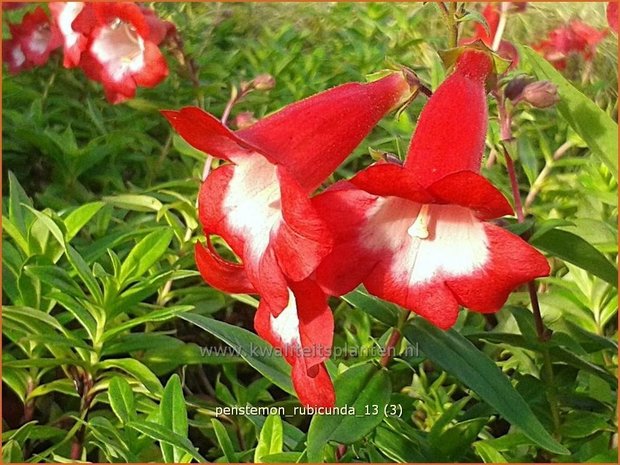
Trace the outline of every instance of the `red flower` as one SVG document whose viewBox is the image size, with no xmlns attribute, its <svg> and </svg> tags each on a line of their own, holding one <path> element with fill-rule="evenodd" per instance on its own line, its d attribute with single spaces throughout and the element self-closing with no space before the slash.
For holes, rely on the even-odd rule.
<svg viewBox="0 0 620 465">
<path fill-rule="evenodd" d="M 34 11 L 25 15 L 20 24 L 9 24 L 12 39 L 3 41 L 3 61 L 8 62 L 10 73 L 16 73 L 35 66 L 40 66 L 47 62 L 52 51 L 61 45 L 59 31 L 49 19 L 42 7 L 37 7 Z"/>
<path fill-rule="evenodd" d="M 606 13 L 608 24 L 617 34 L 618 30 L 618 1 L 614 2 L 609 2 L 607 6 Z"/>
<path fill-rule="evenodd" d="M 11 3 L 6 2 L 2 2 L 2 9 L 7 11 L 9 10 L 13 10 L 21 8 L 27 6 L 31 2 L 9 2 Z"/>
<path fill-rule="evenodd" d="M 91 5 L 83 2 L 50 2 L 49 7 L 55 22 L 61 33 L 63 38 L 63 51 L 64 55 L 63 62 L 64 67 L 68 68 L 72 68 L 79 65 L 82 52 L 85 50 L 88 40 L 86 36 L 74 30 L 72 24 L 75 19 L 82 11 L 85 7 L 90 9 Z"/>
<path fill-rule="evenodd" d="M 394 72 L 381 80 L 365 85 L 353 83 L 340 86 L 291 105 L 245 129 L 233 133 L 212 116 L 196 108 L 162 112 L 188 143 L 209 154 L 228 162 L 211 173 L 202 185 L 199 198 L 199 215 L 206 236 L 218 235 L 225 239 L 242 261 L 242 265 L 225 261 L 216 254 L 208 239 L 206 248 L 199 244 L 196 248 L 197 265 L 204 279 L 214 287 L 229 293 L 258 293 L 262 299 L 254 322 L 257 332 L 275 346 L 283 350 L 287 359 L 293 366 L 293 383 L 301 401 L 308 405 L 331 405 L 334 401 L 333 387 L 322 362 L 329 356 L 333 331 L 333 319 L 324 294 L 310 278 L 322 259 L 331 252 L 332 242 L 329 231 L 312 205 L 309 196 L 353 150 L 387 112 L 410 96 L 410 88 L 403 74 Z"/>
<path fill-rule="evenodd" d="M 483 11 L 483 15 L 487 23 L 489 29 L 488 33 L 482 24 L 478 23 L 475 24 L 475 33 L 473 38 L 462 42 L 462 44 L 470 44 L 478 40 L 482 40 L 484 44 L 491 48 L 498 28 L 501 15 L 500 11 L 496 3 L 488 3 Z M 510 42 L 505 40 L 501 40 L 497 49 L 497 53 L 503 58 L 511 61 L 510 69 L 517 67 L 519 60 L 519 56 L 516 47 Z M 524 11 L 517 7 L 514 11 Z"/>
<path fill-rule="evenodd" d="M 150 37 L 148 38 L 157 45 L 161 44 L 168 36 L 176 32 L 176 26 L 171 22 L 162 20 L 158 17 L 155 11 L 145 6 L 139 6 L 148 24 Z"/>
<path fill-rule="evenodd" d="M 456 69 L 436 91 L 422 112 L 404 165 L 391 162 L 379 162 L 359 173 L 348 182 L 340 182 L 314 199 L 314 204 L 333 230 L 337 246 L 316 271 L 317 280 L 326 292 L 335 295 L 346 293 L 362 282 L 371 294 L 398 304 L 423 316 L 441 328 L 450 328 L 456 321 L 459 305 L 481 312 L 494 312 L 501 308 L 510 293 L 516 286 L 549 273 L 549 267 L 545 258 L 522 239 L 486 221 L 512 213 L 512 209 L 503 195 L 479 174 L 487 126 L 487 109 L 484 85 L 492 65 L 487 53 L 466 50 L 457 60 Z"/>
<path fill-rule="evenodd" d="M 544 40 L 533 46 L 539 52 L 558 69 L 565 69 L 567 64 L 568 57 L 572 54 L 577 54 L 582 56 L 585 60 L 589 61 L 593 59 L 598 44 L 607 34 L 608 30 L 598 30 L 578 20 L 574 20 L 567 25 L 550 31 L 546 40 Z"/>
<path fill-rule="evenodd" d="M 93 3 L 91 8 L 83 9 L 72 24 L 74 30 L 83 34 L 89 39 L 85 50 L 81 57 L 80 64 L 89 78 L 102 83 L 108 100 L 112 103 L 119 103 L 134 97 L 137 87 L 153 87 L 161 82 L 168 74 L 167 64 L 157 45 L 157 41 L 161 39 L 160 32 L 149 27 L 149 20 L 136 4 L 120 2 L 118 3 Z"/>
</svg>

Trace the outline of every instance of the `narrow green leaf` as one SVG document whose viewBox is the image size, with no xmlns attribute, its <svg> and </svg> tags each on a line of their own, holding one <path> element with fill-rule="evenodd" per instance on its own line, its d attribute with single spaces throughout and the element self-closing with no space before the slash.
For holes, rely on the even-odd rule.
<svg viewBox="0 0 620 465">
<path fill-rule="evenodd" d="M 398 321 L 398 310 L 395 305 L 372 297 L 366 292 L 366 291 L 359 289 L 357 289 L 341 298 L 354 307 L 363 310 L 378 320 L 390 327 L 396 326 Z"/>
<path fill-rule="evenodd" d="M 68 260 L 71 265 L 89 291 L 96 302 L 103 302 L 103 294 L 94 276 L 86 263 L 82 257 L 74 248 L 67 244 L 65 253 Z"/>
<path fill-rule="evenodd" d="M 55 266 L 33 265 L 29 265 L 25 267 L 26 274 L 39 279 L 50 286 L 54 289 L 58 290 L 74 297 L 86 298 L 80 287 L 75 282 L 64 269 Z"/>
<path fill-rule="evenodd" d="M 236 350 L 245 361 L 280 388 L 289 393 L 294 394 L 291 382 L 290 367 L 282 357 L 276 355 L 271 346 L 256 335 L 242 328 L 196 314 L 184 314 L 179 317 L 194 324 L 217 337 Z"/>
<path fill-rule="evenodd" d="M 558 111 L 579 136 L 584 140 L 592 151 L 610 170 L 612 175 L 617 179 L 618 175 L 618 124 L 594 102 L 578 90 L 547 61 L 531 48 L 523 46 L 520 55 L 526 59 L 539 79 L 545 79 L 551 81 L 557 86 L 560 99 L 557 105 Z"/>
<path fill-rule="evenodd" d="M 530 241 L 532 245 L 546 252 L 575 265 L 602 279 L 613 286 L 618 288 L 618 272 L 616 267 L 600 252 L 593 246 L 580 237 L 569 232 L 557 229 L 552 229 Z"/>
<path fill-rule="evenodd" d="M 278 415 L 269 415 L 266 420 L 261 430 L 255 452 L 254 459 L 254 463 L 264 463 L 264 456 L 281 453 L 283 449 L 283 426 L 281 417 Z"/>
<path fill-rule="evenodd" d="M 220 421 L 214 418 L 211 420 L 214 431 L 219 444 L 221 448 L 228 463 L 235 463 L 239 462 L 232 442 L 226 430 L 226 429 Z"/>
<path fill-rule="evenodd" d="M 351 406 L 355 409 L 355 414 L 347 415 L 314 415 L 308 431 L 308 445 L 307 452 L 309 462 L 323 462 L 323 449 L 329 440 L 347 444 L 352 443 L 364 437 L 380 424 L 385 414 L 385 407 L 389 401 L 391 390 L 391 383 L 386 370 L 380 369 L 371 364 L 365 364 L 350 368 L 338 376 L 334 382 L 334 386 L 336 393 L 336 407 Z"/>
<path fill-rule="evenodd" d="M 187 437 L 188 433 L 188 423 L 186 405 L 179 376 L 175 373 L 169 380 L 165 386 L 160 406 L 160 417 L 163 425 L 175 433 L 183 437 Z M 161 448 L 164 461 L 170 463 L 180 463 L 185 451 L 170 444 L 162 443 Z"/>
<path fill-rule="evenodd" d="M 91 202 L 83 205 L 74 210 L 65 217 L 64 222 L 66 230 L 66 241 L 69 242 L 93 217 L 105 204 L 104 202 Z"/>
<path fill-rule="evenodd" d="M 126 424 L 135 418 L 135 405 L 133 392 L 128 382 L 122 376 L 115 376 L 110 381 L 108 391 L 109 402 L 112 410 L 122 423 Z"/>
<path fill-rule="evenodd" d="M 63 248 L 65 244 L 64 238 L 64 234 L 59 227 L 52 218 L 44 213 L 40 212 L 27 204 L 22 205 L 32 212 L 38 219 L 50 232 Z"/>
<path fill-rule="evenodd" d="M 160 201 L 153 197 L 145 195 L 139 195 L 125 194 L 112 197 L 103 197 L 103 201 L 114 206 L 125 209 L 136 211 L 148 212 L 149 211 L 157 211 L 161 209 L 163 205 Z"/>
<path fill-rule="evenodd" d="M 134 247 L 126 258 L 121 267 L 119 279 L 121 283 L 125 283 L 130 279 L 135 279 L 141 276 L 154 264 L 155 264 L 166 251 L 173 237 L 173 231 L 169 229 L 159 229 L 148 234 Z"/>
<path fill-rule="evenodd" d="M 105 370 L 113 368 L 119 369 L 135 377 L 138 381 L 142 383 L 146 389 L 157 396 L 162 396 L 163 388 L 158 378 L 143 364 L 137 360 L 125 358 L 127 359 L 116 359 L 106 360 L 98 364 L 96 368 L 101 370 Z"/>
<path fill-rule="evenodd" d="M 187 437 L 181 436 L 173 432 L 167 428 L 154 422 L 138 420 L 133 420 L 126 425 L 145 435 L 162 443 L 170 444 L 185 451 L 201 463 L 207 463 L 206 459 L 200 455 L 196 449 Z"/>
<path fill-rule="evenodd" d="M 486 402 L 495 409 L 507 420 L 519 428 L 536 444 L 554 453 L 563 455 L 571 453 L 547 432 L 528 405 L 493 361 L 480 351 L 464 337 L 454 330 L 443 331 L 433 326 L 421 318 L 417 318 L 405 327 L 404 335 L 412 343 L 418 343 L 426 356 L 445 370 L 453 375 L 479 395 Z"/>
</svg>

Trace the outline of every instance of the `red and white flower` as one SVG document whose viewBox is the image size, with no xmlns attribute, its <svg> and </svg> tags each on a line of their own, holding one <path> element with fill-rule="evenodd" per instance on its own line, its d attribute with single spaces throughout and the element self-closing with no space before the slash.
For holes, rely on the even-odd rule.
<svg viewBox="0 0 620 465">
<path fill-rule="evenodd" d="M 410 97 L 411 90 L 404 73 L 396 72 L 370 84 L 346 84 L 293 104 L 243 130 L 232 132 L 212 116 L 196 108 L 162 112 L 185 140 L 198 149 L 227 162 L 209 174 L 202 186 L 199 198 L 199 215 L 206 236 L 220 235 L 241 259 L 242 264 L 227 262 L 217 255 L 208 240 L 206 248 L 199 244 L 196 248 L 197 265 L 204 279 L 214 287 L 230 293 L 257 293 L 262 297 L 255 321 L 257 332 L 275 346 L 284 349 L 286 358 L 293 366 L 293 382 L 300 399 L 306 405 L 332 405 L 334 400 L 333 390 L 323 364 L 331 344 L 333 321 L 324 293 L 311 280 L 311 275 L 333 246 L 330 233 L 308 197 L 353 150 L 387 112 Z M 314 350 L 319 346 L 326 346 L 320 351 Z"/>
<path fill-rule="evenodd" d="M 312 201 L 334 232 L 336 247 L 324 260 L 315 274 L 319 283 L 329 294 L 340 295 L 349 291 L 362 282 L 371 294 L 400 305 L 421 315 L 442 329 L 451 327 L 457 319 L 459 305 L 480 312 L 494 312 L 500 309 L 514 288 L 537 277 L 549 275 L 549 267 L 545 258 L 522 239 L 486 221 L 512 213 L 512 209 L 503 195 L 479 174 L 487 126 L 487 107 L 485 93 L 485 81 L 492 68 L 491 60 L 485 52 L 466 50 L 458 59 L 455 70 L 435 92 L 422 112 L 404 164 L 381 162 L 367 168 L 348 181 L 337 183 Z"/>
<path fill-rule="evenodd" d="M 85 7 L 90 9 L 90 4 L 83 2 L 50 2 L 49 7 L 55 22 L 63 38 L 63 65 L 67 68 L 72 68 L 79 65 L 82 52 L 84 51 L 88 42 L 88 38 L 83 34 L 74 30 L 72 24 L 75 19 L 82 11 Z"/>
<path fill-rule="evenodd" d="M 81 56 L 80 65 L 89 78 L 102 83 L 108 100 L 113 103 L 120 103 L 135 96 L 137 87 L 153 87 L 161 82 L 168 74 L 167 64 L 155 40 L 162 40 L 158 30 L 153 36 L 149 24 L 149 20 L 137 5 L 120 1 L 119 3 L 93 3 L 90 8 L 84 8 L 72 23 L 73 30 L 88 37 L 88 43 L 84 52 Z"/>
<path fill-rule="evenodd" d="M 3 40 L 3 61 L 7 62 L 11 73 L 16 73 L 29 68 L 45 64 L 49 58 L 51 52 L 61 45 L 61 38 L 58 30 L 41 7 L 37 7 L 34 11 L 25 14 L 20 24 L 10 24 L 11 39 Z"/>
</svg>

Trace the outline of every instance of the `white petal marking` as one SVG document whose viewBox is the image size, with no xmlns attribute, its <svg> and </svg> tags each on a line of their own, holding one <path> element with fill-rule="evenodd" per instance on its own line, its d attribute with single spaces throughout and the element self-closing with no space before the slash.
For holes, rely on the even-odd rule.
<svg viewBox="0 0 620 465">
<path fill-rule="evenodd" d="M 292 291 L 288 289 L 289 298 L 288 303 L 284 310 L 275 318 L 272 314 L 270 317 L 270 324 L 272 332 L 276 335 L 285 346 L 300 347 L 301 343 L 299 331 L 299 322 L 295 297 Z"/>
<path fill-rule="evenodd" d="M 92 52 L 98 60 L 102 63 L 113 80 L 117 81 L 122 81 L 128 74 L 130 75 L 139 71 L 145 66 L 144 55 L 145 46 L 144 41 L 131 25 L 122 21 L 118 20 L 113 23 L 102 28 L 98 33 L 91 47 Z"/>
<path fill-rule="evenodd" d="M 280 190 L 275 166 L 258 154 L 234 158 L 236 166 L 233 175 L 227 187 L 227 192 L 222 206 L 226 222 L 232 231 L 244 238 L 251 260 L 258 261 L 266 250 L 272 234 L 276 232 L 282 218 Z"/>
<path fill-rule="evenodd" d="M 486 233 L 482 224 L 468 208 L 452 205 L 422 205 L 403 199 L 392 197 L 379 200 L 375 207 L 369 211 L 368 221 L 361 243 L 376 250 L 387 249 L 391 251 L 394 257 L 391 267 L 391 271 L 397 279 L 407 281 L 410 286 L 431 281 L 439 275 L 453 277 L 468 275 L 484 266 L 489 256 Z"/>
</svg>

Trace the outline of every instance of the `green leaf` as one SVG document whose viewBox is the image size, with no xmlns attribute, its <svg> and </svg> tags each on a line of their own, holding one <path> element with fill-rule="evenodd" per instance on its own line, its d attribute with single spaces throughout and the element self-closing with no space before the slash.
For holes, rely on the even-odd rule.
<svg viewBox="0 0 620 465">
<path fill-rule="evenodd" d="M 80 287 L 75 282 L 64 269 L 55 266 L 33 265 L 25 266 L 26 273 L 31 276 L 39 279 L 44 283 L 48 284 L 51 288 L 62 292 L 74 297 L 79 297 L 86 298 Z"/>
<path fill-rule="evenodd" d="M 65 243 L 63 233 L 59 227 L 52 218 L 44 213 L 40 212 L 27 204 L 22 205 L 32 212 L 38 219 L 49 231 L 54 237 L 63 248 Z"/>
<path fill-rule="evenodd" d="M 183 437 L 187 437 L 188 433 L 188 423 L 186 405 L 179 376 L 175 373 L 168 381 L 165 387 L 160 405 L 160 418 L 163 425 L 175 433 Z M 184 450 L 170 444 L 162 443 L 161 448 L 164 461 L 170 463 L 179 463 L 184 454 Z"/>
<path fill-rule="evenodd" d="M 354 307 L 363 310 L 378 320 L 390 327 L 396 327 L 398 320 L 398 310 L 395 305 L 372 297 L 365 291 L 357 289 L 341 298 Z"/>
<path fill-rule="evenodd" d="M 602 279 L 616 288 L 618 285 L 618 272 L 616 267 L 600 252 L 590 244 L 581 238 L 569 232 L 557 229 L 552 229 L 530 241 L 532 245 L 546 252 L 575 265 L 585 270 Z"/>
<path fill-rule="evenodd" d="M 364 437 L 380 424 L 384 416 L 385 407 L 389 401 L 391 390 L 391 384 L 387 371 L 383 369 L 379 369 L 371 363 L 352 367 L 338 376 L 334 382 L 334 386 L 336 393 L 336 407 L 351 406 L 355 409 L 355 415 L 314 415 L 308 431 L 308 445 L 307 452 L 309 462 L 323 462 L 323 449 L 328 441 L 335 441 L 346 444 L 352 443 Z"/>
<path fill-rule="evenodd" d="M 614 429 L 608 422 L 607 416 L 591 412 L 583 411 L 574 411 L 567 414 L 561 427 L 561 432 L 563 437 L 574 438 L 583 438 L 601 431 L 613 431 Z"/>
<path fill-rule="evenodd" d="M 109 204 L 111 204 L 117 207 L 130 210 L 143 212 L 156 211 L 160 210 L 163 206 L 160 201 L 153 197 L 145 195 L 139 195 L 125 194 L 112 197 L 103 197 L 103 201 Z"/>
<path fill-rule="evenodd" d="M 405 337 L 412 343 L 418 343 L 426 356 L 446 371 L 453 375 L 479 395 L 484 401 L 494 408 L 507 420 L 519 428 L 536 444 L 554 453 L 564 455 L 571 453 L 567 449 L 556 441 L 545 429 L 533 413 L 528 405 L 493 361 L 480 351 L 464 337 L 454 330 L 444 332 L 419 317 L 406 326 L 404 332 Z"/>
<path fill-rule="evenodd" d="M 187 437 L 181 436 L 173 432 L 167 428 L 154 422 L 138 420 L 133 420 L 126 425 L 145 435 L 162 443 L 166 443 L 185 451 L 193 457 L 199 462 L 206 464 L 207 460 L 201 456 Z"/>
<path fill-rule="evenodd" d="M 279 415 L 269 415 L 266 420 L 261 430 L 255 452 L 254 459 L 254 463 L 265 463 L 264 457 L 269 455 L 281 453 L 283 449 L 283 426 L 281 418 Z"/>
<path fill-rule="evenodd" d="M 96 302 L 103 302 L 103 295 L 99 286 L 87 264 L 82 257 L 74 248 L 67 244 L 65 253 L 68 260 L 71 265 L 89 291 Z"/>
<path fill-rule="evenodd" d="M 228 463 L 235 463 L 239 462 L 238 458 L 231 440 L 227 433 L 226 429 L 220 421 L 214 418 L 211 420 L 213 428 L 219 444 L 221 448 Z"/>
<path fill-rule="evenodd" d="M 141 276 L 154 264 L 155 264 L 166 251 L 173 237 L 173 231 L 169 229 L 162 229 L 152 232 L 139 241 L 137 245 L 133 248 L 121 266 L 119 281 L 124 284 L 131 279 L 135 279 Z"/>
<path fill-rule="evenodd" d="M 24 463 L 24 456 L 21 448 L 18 442 L 13 440 L 10 440 L 3 445 L 2 450 L 2 459 L 3 463 Z"/>
<path fill-rule="evenodd" d="M 194 324 L 220 339 L 236 350 L 245 361 L 280 388 L 290 394 L 294 394 L 291 382 L 290 367 L 286 362 L 283 357 L 275 355 L 273 348 L 256 335 L 242 328 L 196 314 L 184 314 L 179 317 Z"/>
<path fill-rule="evenodd" d="M 125 358 L 127 359 L 116 359 L 106 360 L 98 364 L 97 369 L 104 370 L 115 368 L 119 369 L 135 377 L 140 382 L 141 382 L 148 391 L 158 396 L 162 396 L 163 388 L 158 378 L 143 364 L 137 360 Z"/>
<path fill-rule="evenodd" d="M 69 242 L 92 218 L 105 204 L 104 202 L 93 202 L 82 205 L 67 215 L 67 216 L 64 220 L 66 231 L 66 241 Z"/>
<path fill-rule="evenodd" d="M 545 79 L 551 81 L 557 86 L 560 99 L 557 105 L 558 111 L 579 136 L 584 140 L 592 151 L 609 169 L 616 180 L 618 176 L 618 124 L 594 102 L 578 90 L 547 61 L 531 48 L 527 47 L 520 47 L 521 51 L 520 55 L 526 59 L 539 79 Z"/>
<path fill-rule="evenodd" d="M 133 392 L 130 385 L 123 377 L 115 376 L 110 381 L 108 391 L 109 402 L 112 410 L 123 424 L 126 424 L 135 418 L 135 405 Z"/>
</svg>

